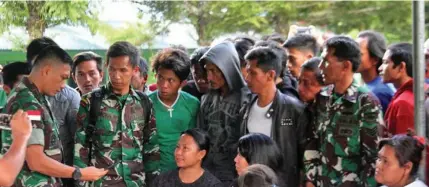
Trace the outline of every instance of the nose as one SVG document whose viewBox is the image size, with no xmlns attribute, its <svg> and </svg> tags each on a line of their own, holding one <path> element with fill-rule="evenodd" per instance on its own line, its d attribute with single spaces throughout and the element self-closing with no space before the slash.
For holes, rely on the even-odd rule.
<svg viewBox="0 0 429 187">
<path fill-rule="evenodd" d="M 87 73 L 84 77 L 85 82 L 90 82 L 90 77 Z"/>
<path fill-rule="evenodd" d="M 378 69 L 379 72 L 382 72 L 384 68 L 385 65 L 383 63 Z"/>
<path fill-rule="evenodd" d="M 168 81 L 164 80 L 165 81 L 160 81 L 159 86 L 162 88 L 167 88 L 168 86 Z"/>
<path fill-rule="evenodd" d="M 234 159 L 234 162 L 237 163 L 238 163 L 238 153 Z"/>
<path fill-rule="evenodd" d="M 207 74 L 207 80 L 209 81 L 213 81 L 214 78 L 213 73 L 209 72 Z"/>
</svg>

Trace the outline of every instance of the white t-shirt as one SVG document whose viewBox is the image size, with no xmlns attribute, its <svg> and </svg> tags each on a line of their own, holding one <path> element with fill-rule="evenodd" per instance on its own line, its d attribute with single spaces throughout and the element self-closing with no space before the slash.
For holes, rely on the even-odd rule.
<svg viewBox="0 0 429 187">
<path fill-rule="evenodd" d="M 417 179 L 415 181 L 403 187 L 427 187 L 427 185 L 421 181 Z M 384 187 L 388 187 L 385 185 L 381 186 Z"/>
<path fill-rule="evenodd" d="M 248 122 L 248 126 L 247 126 L 249 133 L 261 133 L 271 137 L 272 123 L 272 118 L 267 118 L 267 113 L 272 104 L 272 102 L 266 106 L 264 107 L 259 107 L 257 103 L 258 101 L 257 99 L 256 101 L 252 106 L 249 113 Z"/>
</svg>

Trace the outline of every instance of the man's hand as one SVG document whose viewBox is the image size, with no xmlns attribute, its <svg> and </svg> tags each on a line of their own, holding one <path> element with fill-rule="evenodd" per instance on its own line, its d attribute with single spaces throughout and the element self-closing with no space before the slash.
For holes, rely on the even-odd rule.
<svg viewBox="0 0 429 187">
<path fill-rule="evenodd" d="M 96 168 L 94 167 L 86 167 L 81 169 L 81 175 L 82 173 L 81 181 L 95 181 L 99 179 L 105 175 L 107 174 L 108 170 Z"/>
<path fill-rule="evenodd" d="M 32 131 L 32 127 L 31 122 L 29 118 L 27 113 L 22 110 L 18 110 L 12 117 L 10 124 L 12 132 L 12 138 L 14 139 L 23 138 L 27 141 L 30 136 Z"/>
</svg>

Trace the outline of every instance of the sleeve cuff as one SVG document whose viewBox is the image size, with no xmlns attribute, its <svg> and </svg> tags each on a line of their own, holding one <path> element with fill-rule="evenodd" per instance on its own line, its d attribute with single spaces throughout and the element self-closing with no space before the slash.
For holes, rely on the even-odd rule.
<svg viewBox="0 0 429 187">
<path fill-rule="evenodd" d="M 44 146 L 45 145 L 45 141 L 44 134 L 43 130 L 38 128 L 33 128 L 32 132 L 28 141 L 27 146 L 32 145 L 40 145 Z"/>
</svg>

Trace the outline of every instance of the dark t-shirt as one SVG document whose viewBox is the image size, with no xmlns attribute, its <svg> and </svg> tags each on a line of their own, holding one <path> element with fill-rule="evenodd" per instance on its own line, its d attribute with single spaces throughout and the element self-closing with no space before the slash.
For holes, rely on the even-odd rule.
<svg viewBox="0 0 429 187">
<path fill-rule="evenodd" d="M 163 173 L 156 178 L 152 184 L 153 187 L 223 187 L 223 184 L 213 175 L 209 172 L 208 171 L 204 171 L 203 175 L 193 183 L 184 183 L 180 180 L 179 176 L 178 169 L 174 170 Z"/>
<path fill-rule="evenodd" d="M 203 94 L 199 92 L 195 84 L 197 84 L 192 80 L 190 81 L 188 81 L 186 85 L 183 88 L 182 86 L 182 91 L 186 92 L 192 95 L 197 98 L 199 99 L 197 100 L 201 100 L 201 97 Z"/>
</svg>

